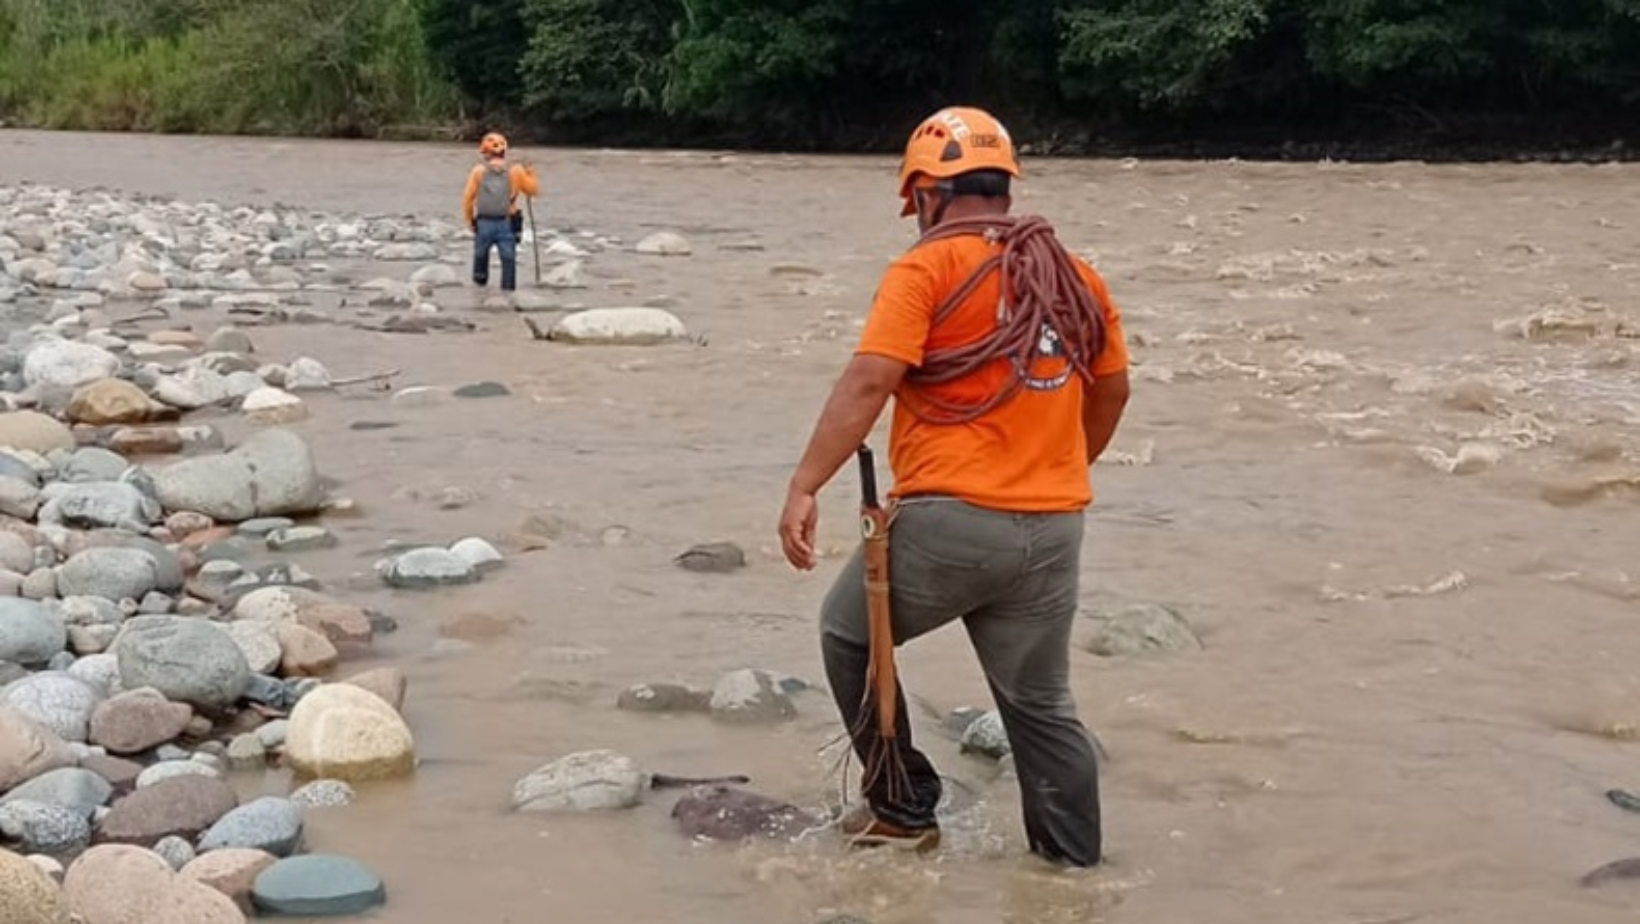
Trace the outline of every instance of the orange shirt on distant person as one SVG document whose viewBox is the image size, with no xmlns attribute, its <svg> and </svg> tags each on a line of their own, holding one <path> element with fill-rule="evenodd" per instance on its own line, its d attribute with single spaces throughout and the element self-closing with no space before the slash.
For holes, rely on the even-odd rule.
<svg viewBox="0 0 1640 924">
<path fill-rule="evenodd" d="M 1084 508 L 1093 501 L 1082 417 L 1085 384 L 1047 334 L 1030 368 L 1028 384 L 1006 402 L 972 422 L 954 424 L 925 423 L 906 406 L 913 390 L 968 404 L 987 398 L 1009 382 L 1010 362 L 999 359 L 962 379 L 933 386 L 900 385 L 892 418 L 889 457 L 895 480 L 892 498 L 931 493 L 953 496 L 980 507 L 1017 512 L 1068 512 Z M 882 278 L 856 352 L 891 357 L 919 367 L 928 351 L 966 345 L 984 339 L 996 329 L 1000 297 L 1000 274 L 993 272 L 966 300 L 935 327 L 932 317 L 943 301 L 1001 246 L 974 234 L 918 245 L 895 261 Z M 1104 313 L 1106 347 L 1092 367 L 1096 377 L 1126 370 L 1128 357 L 1119 314 L 1100 276 L 1085 261 L 1072 260 Z"/>
</svg>

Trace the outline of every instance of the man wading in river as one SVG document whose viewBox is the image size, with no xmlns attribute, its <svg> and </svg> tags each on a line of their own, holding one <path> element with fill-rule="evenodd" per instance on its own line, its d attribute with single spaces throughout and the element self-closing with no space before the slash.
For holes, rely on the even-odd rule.
<svg viewBox="0 0 1640 924">
<path fill-rule="evenodd" d="M 1119 316 L 1099 275 L 1065 251 L 1041 218 L 1009 218 L 1011 179 L 1021 175 L 1011 138 L 995 119 L 980 110 L 952 107 L 927 118 L 911 136 L 899 173 L 905 215 L 916 214 L 922 237 L 884 275 L 856 351 L 833 390 L 790 485 L 779 529 L 786 558 L 798 569 L 814 568 L 818 492 L 862 444 L 890 396 L 896 397 L 888 452 L 895 482 L 888 558 L 893 639 L 896 646 L 957 619 L 964 621 L 1002 717 L 1014 753 L 1030 850 L 1064 866 L 1091 867 L 1101 860 L 1101 821 L 1095 753 L 1069 691 L 1069 639 L 1077 608 L 1084 508 L 1092 502 L 1089 468 L 1109 443 L 1128 400 L 1127 356 Z M 902 690 L 894 734 L 885 740 L 874 721 L 860 721 L 869 673 L 868 614 L 863 555 L 857 549 L 823 602 L 821 621 L 823 659 L 831 689 L 861 761 L 883 753 L 902 773 L 867 775 L 866 804 L 839 825 L 858 844 L 902 844 L 921 850 L 937 846 L 941 781 L 927 758 L 912 746 Z"/>
<path fill-rule="evenodd" d="M 508 146 L 505 137 L 496 133 L 487 133 L 480 142 L 480 154 L 483 161 L 469 173 L 463 196 L 463 215 L 475 238 L 472 278 L 477 287 L 487 287 L 491 248 L 498 250 L 501 266 L 501 291 L 511 292 L 516 290 L 516 251 L 522 228 L 522 216 L 516 202 L 520 194 L 534 198 L 540 190 L 535 170 L 530 165 L 509 165 L 506 160 Z"/>
</svg>

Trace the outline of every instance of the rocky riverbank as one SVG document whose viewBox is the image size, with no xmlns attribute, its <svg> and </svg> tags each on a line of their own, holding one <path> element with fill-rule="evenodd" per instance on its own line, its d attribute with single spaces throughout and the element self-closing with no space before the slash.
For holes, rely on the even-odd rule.
<svg viewBox="0 0 1640 924">
<path fill-rule="evenodd" d="M 324 916 L 365 912 L 386 900 L 386 885 L 360 861 L 305 850 L 304 818 L 351 803 L 356 785 L 416 772 L 415 736 L 401 714 L 408 683 L 395 668 L 349 669 L 396 620 L 329 592 L 290 557 L 338 544 L 327 523 L 361 513 L 319 469 L 324 454 L 288 427 L 310 414 L 302 396 L 358 386 L 388 388 L 394 372 L 340 379 L 310 356 L 276 363 L 258 354 L 250 328 L 275 324 L 340 324 L 405 334 L 472 330 L 463 313 L 551 309 L 535 293 L 440 305 L 440 294 L 456 286 L 465 234 L 447 225 L 222 208 L 35 187 L 0 187 L 0 304 L 12 319 L 0 359 L 0 734 L 0 883 L 9 922 L 42 922 L 219 924 L 262 913 Z M 388 548 L 372 570 L 383 586 L 406 591 L 478 582 L 506 558 L 486 537 L 470 536 Z M 658 342 L 685 334 L 676 317 L 647 310 L 559 311 L 546 336 L 570 342 Z M 546 287 L 577 289 L 580 257 L 618 242 L 588 237 L 577 244 L 556 236 L 544 249 L 558 259 Z M 476 400 L 508 393 L 496 382 L 452 388 L 453 397 Z M 417 264 L 400 278 L 355 274 L 393 262 Z M 688 252 L 674 236 L 640 244 L 651 252 Z M 426 387 L 394 393 L 398 405 L 437 399 Z M 284 792 L 242 796 L 289 778 Z M 250 431 L 230 445 L 227 422 Z"/>
</svg>

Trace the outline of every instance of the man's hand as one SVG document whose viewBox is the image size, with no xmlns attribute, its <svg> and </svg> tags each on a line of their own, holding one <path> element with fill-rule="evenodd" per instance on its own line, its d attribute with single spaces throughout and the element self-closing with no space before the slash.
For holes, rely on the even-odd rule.
<svg viewBox="0 0 1640 924">
<path fill-rule="evenodd" d="M 875 355 L 855 355 L 833 388 L 790 485 L 778 530 L 786 557 L 796 569 L 811 570 L 815 565 L 814 539 L 818 515 L 817 494 L 843 464 L 852 457 L 873 426 L 884 405 L 904 377 L 908 366 L 902 361 Z"/>
<path fill-rule="evenodd" d="M 789 492 L 781 517 L 779 530 L 784 554 L 791 565 L 800 570 L 812 570 L 816 563 L 814 543 L 818 518 L 817 495 L 793 489 Z"/>
</svg>

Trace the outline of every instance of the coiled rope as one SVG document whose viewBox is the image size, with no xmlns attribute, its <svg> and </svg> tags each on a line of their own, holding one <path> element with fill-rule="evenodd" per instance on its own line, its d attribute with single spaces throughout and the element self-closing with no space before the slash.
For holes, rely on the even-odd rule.
<svg viewBox="0 0 1640 924">
<path fill-rule="evenodd" d="M 1072 368 L 1087 382 L 1092 382 L 1092 366 L 1105 347 L 1105 318 L 1100 306 L 1049 223 L 1039 216 L 958 219 L 943 223 L 925 233 L 914 247 L 975 233 L 1003 247 L 981 264 L 964 284 L 951 293 L 935 312 L 932 324 L 938 325 L 967 300 L 992 272 L 1000 273 L 1002 308 L 997 327 L 991 335 L 974 343 L 926 352 L 922 366 L 909 371 L 906 377 L 915 399 L 906 405 L 919 419 L 936 424 L 958 424 L 973 421 L 1013 398 L 1024 387 L 1045 328 L 1057 335 Z M 1010 378 L 991 395 L 975 403 L 951 401 L 929 393 L 928 387 L 961 379 L 1000 359 L 1010 362 Z"/>
</svg>

